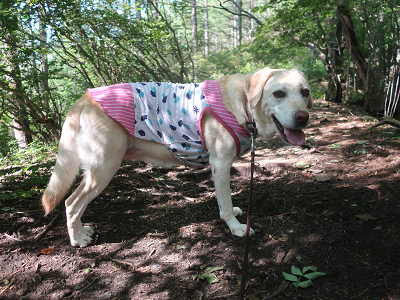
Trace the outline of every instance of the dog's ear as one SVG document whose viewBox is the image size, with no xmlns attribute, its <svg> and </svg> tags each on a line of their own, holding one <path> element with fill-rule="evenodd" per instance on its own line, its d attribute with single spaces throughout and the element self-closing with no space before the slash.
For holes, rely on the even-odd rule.
<svg viewBox="0 0 400 300">
<path fill-rule="evenodd" d="M 273 70 L 269 68 L 264 68 L 264 69 L 257 72 L 249 76 L 246 81 L 245 91 L 247 99 L 248 100 L 250 104 L 250 108 L 253 109 L 261 99 L 264 87 L 269 78 L 273 75 Z"/>
</svg>

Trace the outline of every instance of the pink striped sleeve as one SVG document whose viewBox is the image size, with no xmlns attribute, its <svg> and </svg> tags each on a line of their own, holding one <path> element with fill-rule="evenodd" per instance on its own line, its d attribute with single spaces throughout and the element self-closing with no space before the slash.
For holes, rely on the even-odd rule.
<svg viewBox="0 0 400 300">
<path fill-rule="evenodd" d="M 203 92 L 206 97 L 207 101 L 211 107 L 225 123 L 238 133 L 244 136 L 250 136 L 249 132 L 242 126 L 238 122 L 234 115 L 229 111 L 226 108 L 223 102 L 222 95 L 220 88 L 218 85 L 217 81 L 213 80 L 205 80 L 203 86 Z"/>
<path fill-rule="evenodd" d="M 132 89 L 130 83 L 123 83 L 110 86 L 103 87 L 91 89 L 88 90 L 93 99 L 99 103 L 103 109 L 108 115 L 116 120 L 124 126 L 128 131 L 132 135 L 134 135 L 135 125 L 135 120 L 134 97 Z"/>
</svg>

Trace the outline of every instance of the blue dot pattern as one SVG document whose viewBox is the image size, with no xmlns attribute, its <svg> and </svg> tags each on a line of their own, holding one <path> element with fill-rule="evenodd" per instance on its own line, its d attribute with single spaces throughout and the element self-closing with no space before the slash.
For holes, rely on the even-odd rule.
<svg viewBox="0 0 400 300">
<path fill-rule="evenodd" d="M 209 154 L 206 150 L 202 142 L 198 127 L 198 123 L 200 118 L 202 109 L 207 106 L 207 102 L 202 92 L 202 84 L 182 84 L 151 82 L 146 83 L 131 83 L 135 101 L 135 136 L 145 139 L 156 141 L 164 145 L 180 160 L 186 164 L 194 166 L 199 166 L 208 164 Z"/>
</svg>

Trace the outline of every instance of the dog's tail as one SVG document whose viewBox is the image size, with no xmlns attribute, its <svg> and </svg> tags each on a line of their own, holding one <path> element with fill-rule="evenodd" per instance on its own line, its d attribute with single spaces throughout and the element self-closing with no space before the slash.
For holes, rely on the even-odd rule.
<svg viewBox="0 0 400 300">
<path fill-rule="evenodd" d="M 63 126 L 56 163 L 48 185 L 42 197 L 42 204 L 45 211 L 46 215 L 52 211 L 62 199 L 74 181 L 79 168 L 80 162 L 77 146 L 77 136 L 79 132 L 80 124 L 80 118 L 83 107 L 82 101 L 86 94 L 73 105 L 67 116 Z"/>
</svg>

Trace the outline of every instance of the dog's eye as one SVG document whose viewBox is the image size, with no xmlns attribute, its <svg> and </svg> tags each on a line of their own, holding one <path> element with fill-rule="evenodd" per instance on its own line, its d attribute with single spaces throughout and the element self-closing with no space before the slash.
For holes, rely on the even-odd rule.
<svg viewBox="0 0 400 300">
<path fill-rule="evenodd" d="M 277 98 L 283 98 L 285 95 L 283 91 L 276 91 L 272 93 L 274 94 L 273 95 Z"/>
<path fill-rule="evenodd" d="M 309 90 L 307 89 L 302 89 L 301 92 L 302 96 L 307 97 L 309 96 Z"/>
</svg>

